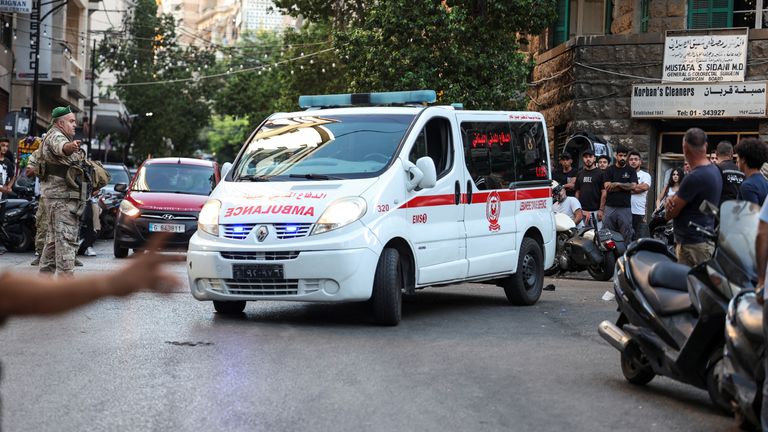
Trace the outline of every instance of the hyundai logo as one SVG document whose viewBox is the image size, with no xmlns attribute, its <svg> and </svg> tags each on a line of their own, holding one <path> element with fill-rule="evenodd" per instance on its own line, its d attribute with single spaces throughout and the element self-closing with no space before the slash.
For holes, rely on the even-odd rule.
<svg viewBox="0 0 768 432">
<path fill-rule="evenodd" d="M 171 220 L 175 218 L 175 216 L 171 214 L 165 214 L 161 217 L 166 220 Z"/>
<path fill-rule="evenodd" d="M 257 239 L 259 242 L 263 242 L 266 238 L 267 237 L 269 232 L 267 226 L 263 225 L 262 225 L 258 227 L 257 232 Z"/>
</svg>

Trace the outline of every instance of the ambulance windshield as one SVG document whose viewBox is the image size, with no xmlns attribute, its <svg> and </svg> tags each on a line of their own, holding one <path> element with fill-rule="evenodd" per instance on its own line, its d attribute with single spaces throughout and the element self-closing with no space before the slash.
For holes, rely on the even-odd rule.
<svg viewBox="0 0 768 432">
<path fill-rule="evenodd" d="M 322 180 L 375 177 L 388 166 L 415 115 L 371 114 L 359 114 L 326 116 L 318 115 L 275 119 L 264 124 L 246 145 L 246 150 L 234 169 L 233 180 L 238 181 L 263 181 L 297 179 Z"/>
</svg>

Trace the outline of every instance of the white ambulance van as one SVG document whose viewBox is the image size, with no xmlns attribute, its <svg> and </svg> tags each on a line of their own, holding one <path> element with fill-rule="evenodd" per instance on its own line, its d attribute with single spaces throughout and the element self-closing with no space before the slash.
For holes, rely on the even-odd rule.
<svg viewBox="0 0 768 432">
<path fill-rule="evenodd" d="M 217 313 L 242 313 L 247 301 L 266 300 L 318 302 L 369 302 L 374 320 L 381 325 L 395 325 L 401 320 L 401 297 L 423 287 L 473 281 L 501 285 L 511 304 L 533 305 L 541 295 L 544 269 L 552 266 L 555 248 L 546 124 L 542 115 L 534 112 L 467 111 L 449 106 L 426 106 L 435 100 L 435 91 L 423 91 L 301 97 L 299 103 L 306 111 L 273 114 L 252 133 L 232 164 L 224 164 L 222 179 L 199 214 L 198 232 L 191 239 L 187 256 L 188 275 L 192 294 L 198 300 L 213 301 Z"/>
</svg>

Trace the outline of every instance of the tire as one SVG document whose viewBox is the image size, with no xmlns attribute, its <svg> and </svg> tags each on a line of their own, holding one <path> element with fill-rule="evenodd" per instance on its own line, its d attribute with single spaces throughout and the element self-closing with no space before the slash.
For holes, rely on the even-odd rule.
<svg viewBox="0 0 768 432">
<path fill-rule="evenodd" d="M 17 244 L 8 244 L 7 249 L 11 252 L 24 252 L 34 249 L 34 243 L 35 237 L 33 232 L 31 228 L 25 225 L 21 227 L 21 241 Z"/>
<path fill-rule="evenodd" d="M 525 306 L 535 304 L 541 296 L 543 285 L 544 270 L 543 267 L 543 253 L 538 243 L 529 237 L 525 237 L 522 242 L 518 258 L 517 272 L 506 279 L 503 285 L 505 294 L 510 304 Z"/>
<path fill-rule="evenodd" d="M 216 312 L 225 315 L 232 315 L 241 314 L 244 310 L 246 305 L 246 301 L 218 301 L 214 300 L 213 303 Z"/>
<path fill-rule="evenodd" d="M 731 402 L 732 398 L 728 393 L 721 391 L 720 386 L 722 370 L 722 365 L 723 361 L 722 352 L 715 354 L 710 362 L 711 365 L 707 371 L 706 382 L 707 391 L 712 402 L 723 414 L 732 414 L 732 407 Z"/>
<path fill-rule="evenodd" d="M 114 255 L 117 258 L 123 258 L 127 257 L 129 249 L 121 246 L 120 245 L 117 241 L 114 241 L 113 245 L 113 249 Z"/>
<path fill-rule="evenodd" d="M 644 357 L 640 353 L 639 349 L 632 349 L 628 347 L 623 351 L 621 353 L 621 367 L 622 373 L 627 381 L 635 385 L 644 385 L 650 382 L 655 377 L 655 373 Z M 631 354 L 634 352 L 638 352 L 640 358 L 636 355 Z"/>
<path fill-rule="evenodd" d="M 556 274 L 560 273 L 559 258 L 564 253 L 565 243 L 570 237 L 569 233 L 562 232 L 557 234 L 556 246 L 555 261 L 552 267 L 544 271 L 544 276 L 552 276 Z"/>
<path fill-rule="evenodd" d="M 605 254 L 603 262 L 599 267 L 595 266 L 591 266 L 587 269 L 589 273 L 595 280 L 600 281 L 608 281 L 613 277 L 615 264 L 616 260 L 613 252 L 609 252 Z"/>
<path fill-rule="evenodd" d="M 377 324 L 385 326 L 395 326 L 400 322 L 402 311 L 402 292 L 404 285 L 403 281 L 402 268 L 398 251 L 392 248 L 384 248 L 378 262 L 374 278 L 373 288 L 370 303 L 374 320 Z"/>
<path fill-rule="evenodd" d="M 99 238 L 104 239 L 110 239 L 114 238 L 115 224 L 115 218 L 110 215 L 106 215 L 101 218 L 100 224 L 101 222 L 101 229 L 99 232 Z"/>
</svg>

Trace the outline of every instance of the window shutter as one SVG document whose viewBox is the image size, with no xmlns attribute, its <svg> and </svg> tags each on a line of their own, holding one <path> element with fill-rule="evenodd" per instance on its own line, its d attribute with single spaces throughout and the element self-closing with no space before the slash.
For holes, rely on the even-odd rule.
<svg viewBox="0 0 768 432">
<path fill-rule="evenodd" d="M 568 40 L 569 34 L 569 24 L 570 20 L 569 13 L 569 0 L 557 0 L 557 20 L 554 29 L 554 44 L 558 45 Z"/>
<path fill-rule="evenodd" d="M 689 0 L 688 29 L 698 29 L 732 27 L 733 19 L 733 0 Z"/>
</svg>

